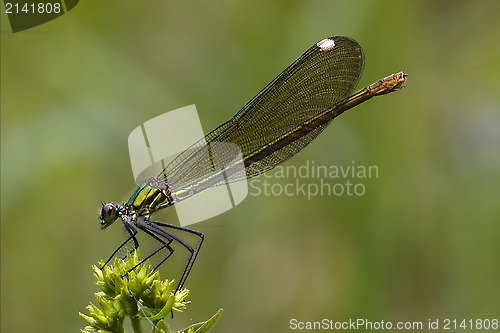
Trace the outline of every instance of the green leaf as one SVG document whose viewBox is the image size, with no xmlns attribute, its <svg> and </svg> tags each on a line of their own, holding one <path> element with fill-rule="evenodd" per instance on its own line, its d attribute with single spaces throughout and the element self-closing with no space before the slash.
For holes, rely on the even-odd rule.
<svg viewBox="0 0 500 333">
<path fill-rule="evenodd" d="M 145 316 L 145 317 L 140 315 L 138 316 L 142 319 L 146 319 L 152 321 L 154 321 L 162 319 L 166 317 L 170 312 L 175 299 L 173 295 L 168 299 L 168 300 L 165 305 L 156 315 L 150 316 Z"/>
<path fill-rule="evenodd" d="M 194 324 L 185 329 L 181 331 L 175 332 L 178 333 L 188 333 L 192 332 L 197 333 L 204 333 L 208 331 L 215 323 L 219 318 L 221 315 L 223 310 L 221 308 L 217 313 L 208 320 L 204 322 Z"/>
<path fill-rule="evenodd" d="M 172 333 L 172 331 L 168 325 L 162 320 L 160 320 L 156 325 L 156 329 L 158 329 L 160 333 Z"/>
</svg>

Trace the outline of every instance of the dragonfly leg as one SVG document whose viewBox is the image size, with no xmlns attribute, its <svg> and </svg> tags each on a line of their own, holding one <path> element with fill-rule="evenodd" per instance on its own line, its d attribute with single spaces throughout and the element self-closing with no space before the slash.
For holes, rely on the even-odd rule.
<svg viewBox="0 0 500 333">
<path fill-rule="evenodd" d="M 129 221 L 124 219 L 123 221 L 125 228 L 129 235 L 129 237 L 114 251 L 101 268 L 102 269 L 107 265 L 124 246 L 131 240 L 133 240 L 134 244 L 134 248 L 129 251 L 130 252 L 134 251 L 135 250 L 139 247 L 139 244 L 136 237 L 137 231 L 134 227 Z M 128 216 L 127 219 L 129 219 Z"/>
<path fill-rule="evenodd" d="M 165 256 L 158 265 L 155 266 L 153 270 L 155 270 L 167 259 L 173 254 L 174 250 L 170 245 L 174 239 L 170 233 L 159 233 L 156 229 L 151 227 L 146 219 L 143 218 L 144 222 L 138 221 L 134 221 L 135 226 L 155 239 L 162 245 L 156 250 L 143 259 L 142 258 L 141 262 L 134 266 L 131 270 L 135 269 L 138 266 L 142 264 L 147 260 L 165 248 L 169 251 L 169 254 Z"/>
<path fill-rule="evenodd" d="M 164 237 L 170 237 L 175 240 L 189 251 L 190 255 L 176 289 L 176 291 L 180 290 L 183 286 L 189 274 L 198 254 L 204 239 L 204 234 L 198 231 L 175 225 L 154 221 L 146 221 L 146 223 L 158 233 Z M 196 248 L 194 248 L 173 234 L 167 231 L 165 228 L 170 228 L 176 230 L 178 230 L 192 234 L 198 237 L 199 241 L 196 246 Z M 158 268 L 168 257 L 165 257 L 154 269 Z"/>
</svg>

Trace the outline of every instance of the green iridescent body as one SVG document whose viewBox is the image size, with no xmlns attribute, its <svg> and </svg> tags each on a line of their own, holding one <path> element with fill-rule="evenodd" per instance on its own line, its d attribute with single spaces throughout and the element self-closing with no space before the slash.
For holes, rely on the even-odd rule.
<svg viewBox="0 0 500 333">
<path fill-rule="evenodd" d="M 169 188 L 163 182 L 163 186 L 157 182 L 156 178 L 151 178 L 144 182 L 136 189 L 127 202 L 124 202 L 118 209 L 121 216 L 131 216 L 133 220 L 137 220 L 137 215 L 142 216 L 148 219 L 151 214 L 156 211 L 174 204 Z"/>
</svg>

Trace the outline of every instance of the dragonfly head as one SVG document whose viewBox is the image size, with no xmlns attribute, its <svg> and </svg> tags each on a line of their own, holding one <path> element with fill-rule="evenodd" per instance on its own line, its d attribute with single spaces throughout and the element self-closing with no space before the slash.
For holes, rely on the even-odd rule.
<svg viewBox="0 0 500 333">
<path fill-rule="evenodd" d="M 101 229 L 105 229 L 113 223 L 118 217 L 118 208 L 119 208 L 117 203 L 111 202 L 112 203 L 103 204 L 100 215 Z"/>
</svg>

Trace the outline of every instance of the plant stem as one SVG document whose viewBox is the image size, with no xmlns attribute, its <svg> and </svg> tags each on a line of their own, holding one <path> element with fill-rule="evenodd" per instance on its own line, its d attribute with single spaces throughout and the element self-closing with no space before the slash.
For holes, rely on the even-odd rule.
<svg viewBox="0 0 500 333">
<path fill-rule="evenodd" d="M 135 333 L 142 333 L 142 327 L 140 322 L 140 318 L 137 315 L 129 317 L 131 318 L 131 320 L 132 326 L 134 330 Z"/>
</svg>

